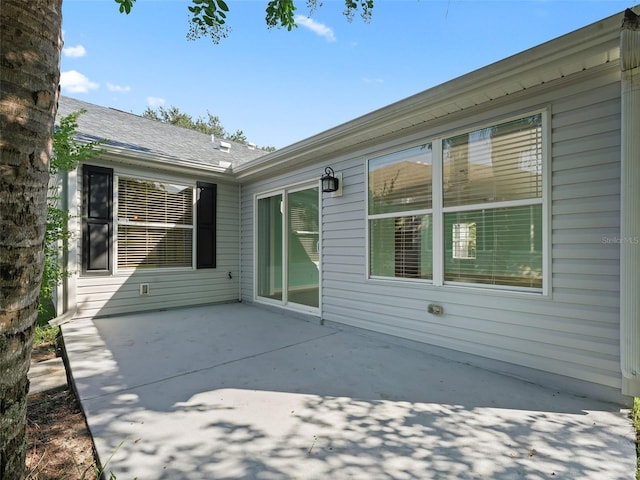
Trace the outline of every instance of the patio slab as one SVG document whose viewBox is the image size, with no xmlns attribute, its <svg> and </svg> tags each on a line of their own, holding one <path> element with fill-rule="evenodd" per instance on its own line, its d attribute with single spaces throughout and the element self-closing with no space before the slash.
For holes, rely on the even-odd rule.
<svg viewBox="0 0 640 480">
<path fill-rule="evenodd" d="M 314 324 L 247 304 L 230 304 L 71 322 L 62 328 L 72 376 L 102 463 L 120 479 L 473 479 L 632 479 L 636 473 L 634 435 L 627 411 L 615 405 L 551 390 L 508 376 L 456 362 L 367 335 Z"/>
</svg>

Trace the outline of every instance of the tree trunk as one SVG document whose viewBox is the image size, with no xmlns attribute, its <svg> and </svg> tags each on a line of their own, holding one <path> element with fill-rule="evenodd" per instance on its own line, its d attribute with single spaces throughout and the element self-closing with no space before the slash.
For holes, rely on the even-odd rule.
<svg viewBox="0 0 640 480">
<path fill-rule="evenodd" d="M 0 0 L 0 299 L 0 480 L 23 479 L 26 447 L 25 417 L 28 388 L 27 372 L 30 362 L 33 328 L 37 316 L 39 291 L 43 260 L 43 243 L 46 224 L 48 170 L 58 93 L 61 41 L 62 0 Z"/>
</svg>

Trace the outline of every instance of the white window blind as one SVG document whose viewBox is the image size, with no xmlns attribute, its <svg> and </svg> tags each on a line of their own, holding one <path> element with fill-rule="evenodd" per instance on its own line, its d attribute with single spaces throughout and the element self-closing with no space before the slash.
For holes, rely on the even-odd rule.
<svg viewBox="0 0 640 480">
<path fill-rule="evenodd" d="M 193 187 L 121 177 L 118 181 L 118 208 L 117 263 L 119 268 L 191 267 L 193 262 Z"/>
<path fill-rule="evenodd" d="M 445 256 L 444 263 L 444 281 L 471 283 L 513 287 L 542 288 L 542 162 L 543 158 L 542 115 L 537 114 L 443 140 L 443 199 Z"/>
<path fill-rule="evenodd" d="M 432 279 L 432 234 L 431 215 L 409 215 L 374 219 L 369 221 L 370 235 L 370 275 L 387 277 Z"/>
<path fill-rule="evenodd" d="M 541 115 L 533 116 L 446 139 L 443 143 L 443 177 L 444 207 L 537 198 L 542 198 L 542 130 Z"/>
<path fill-rule="evenodd" d="M 542 205 L 534 205 L 445 213 L 444 227 L 445 231 L 445 281 L 453 282 L 474 283 L 488 285 L 536 288 L 542 288 Z M 460 229 L 460 225 L 475 226 L 466 232 Z"/>
<path fill-rule="evenodd" d="M 380 277 L 433 279 L 434 265 L 438 265 L 435 283 L 491 285 L 499 288 L 543 290 L 543 179 L 544 135 L 543 114 L 539 113 L 435 141 L 430 143 L 368 160 L 368 194 L 369 276 Z M 433 191 L 441 192 L 441 197 L 434 202 Z M 432 156 L 432 144 L 437 147 L 437 159 Z M 438 173 L 434 179 L 434 161 Z"/>
<path fill-rule="evenodd" d="M 193 225 L 193 191 L 192 187 L 120 177 L 118 185 L 118 216 L 120 221 L 124 221 L 165 224 Z"/>
<path fill-rule="evenodd" d="M 368 166 L 369 170 L 368 184 L 369 188 L 369 257 L 370 275 L 386 277 L 432 279 L 432 223 L 431 218 L 432 200 L 432 144 L 425 144 L 369 160 Z"/>
<path fill-rule="evenodd" d="M 430 209 L 432 205 L 432 157 L 431 144 L 427 144 L 369 160 L 369 214 L 379 214 L 393 212 L 404 212 L 412 210 Z"/>
</svg>

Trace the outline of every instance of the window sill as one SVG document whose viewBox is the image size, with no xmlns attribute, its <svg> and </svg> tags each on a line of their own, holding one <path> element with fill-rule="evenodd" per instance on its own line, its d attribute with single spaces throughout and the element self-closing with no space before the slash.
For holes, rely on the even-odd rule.
<svg viewBox="0 0 640 480">
<path fill-rule="evenodd" d="M 381 277 L 369 277 L 366 282 L 393 287 L 409 288 L 421 291 L 454 293 L 458 293 L 466 295 L 478 295 L 482 296 L 491 295 L 499 297 L 531 299 L 543 299 L 550 300 L 552 295 L 546 294 L 542 288 L 529 288 L 465 283 L 446 282 L 442 285 L 435 285 L 432 280 L 420 279 L 397 278 Z"/>
</svg>

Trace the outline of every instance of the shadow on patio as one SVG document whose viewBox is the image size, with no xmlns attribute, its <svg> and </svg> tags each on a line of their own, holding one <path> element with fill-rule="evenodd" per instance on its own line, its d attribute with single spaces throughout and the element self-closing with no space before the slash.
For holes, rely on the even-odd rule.
<svg viewBox="0 0 640 480">
<path fill-rule="evenodd" d="M 72 374 L 102 462 L 117 450 L 108 467 L 120 479 L 321 479 L 328 478 L 396 479 L 522 478 L 607 479 L 633 478 L 635 455 L 631 423 L 617 406 L 544 389 L 539 386 L 356 333 L 319 326 L 252 306 L 232 304 L 73 322 L 63 328 Z"/>
</svg>

